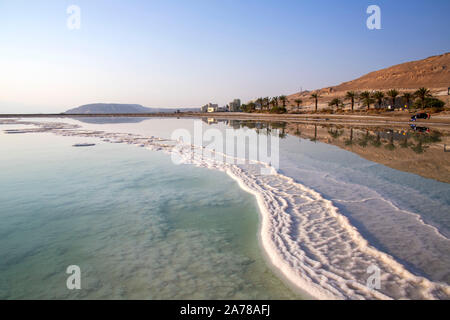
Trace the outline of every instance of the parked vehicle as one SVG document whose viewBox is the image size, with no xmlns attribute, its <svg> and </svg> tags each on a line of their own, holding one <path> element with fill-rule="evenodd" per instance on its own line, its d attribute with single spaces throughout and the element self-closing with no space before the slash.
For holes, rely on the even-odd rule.
<svg viewBox="0 0 450 320">
<path fill-rule="evenodd" d="M 425 133 L 429 133 L 430 131 L 430 129 L 426 127 L 419 127 L 413 124 L 410 125 L 410 126 L 412 130 L 416 131 L 414 132 Z"/>
<path fill-rule="evenodd" d="M 430 119 L 431 117 L 432 116 L 428 113 L 421 113 L 417 114 L 411 117 L 411 121 L 416 121 L 418 119 Z"/>
</svg>

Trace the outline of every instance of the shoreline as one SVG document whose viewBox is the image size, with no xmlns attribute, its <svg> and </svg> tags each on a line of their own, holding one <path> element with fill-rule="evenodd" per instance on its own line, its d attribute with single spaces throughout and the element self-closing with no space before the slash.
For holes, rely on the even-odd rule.
<svg viewBox="0 0 450 320">
<path fill-rule="evenodd" d="M 271 270 L 285 285 L 295 293 L 301 296 L 302 300 L 336 300 L 336 298 L 332 296 L 328 296 L 319 290 L 314 290 L 308 291 L 304 288 L 308 286 L 305 282 L 300 285 L 286 274 L 282 264 L 276 262 L 276 258 L 273 257 L 276 253 L 272 255 L 268 249 L 270 246 L 270 239 L 264 237 L 265 233 L 264 231 L 268 229 L 270 225 L 270 222 L 268 218 L 270 215 L 264 203 L 262 195 L 256 191 L 248 187 L 239 177 L 235 175 L 228 169 L 225 173 L 238 184 L 239 188 L 253 196 L 258 204 L 258 243 L 263 257 Z"/>
<path fill-rule="evenodd" d="M 450 114 L 440 114 L 432 116 L 430 120 L 424 120 L 420 119 L 415 122 L 410 121 L 411 114 L 398 113 L 390 115 L 352 114 L 325 114 L 321 113 L 315 114 L 274 114 L 233 112 L 215 113 L 195 113 L 187 112 L 185 113 L 163 113 L 141 114 L 0 114 L 0 118 L 86 118 L 181 118 L 208 118 L 228 120 L 250 120 L 257 121 L 274 122 L 278 121 L 299 123 L 303 122 L 310 123 L 322 123 L 356 125 L 366 124 L 369 125 L 393 125 L 416 124 L 431 126 L 442 126 L 448 128 L 450 127 Z"/>
<path fill-rule="evenodd" d="M 270 223 L 268 217 L 269 215 L 265 206 L 263 198 L 260 193 L 251 189 L 237 176 L 229 170 L 225 170 L 226 175 L 235 181 L 240 189 L 254 197 L 257 203 L 258 211 L 258 232 L 257 237 L 258 245 L 265 260 L 271 271 L 292 291 L 300 296 L 302 300 L 322 300 L 323 297 L 315 296 L 304 288 L 297 285 L 288 275 L 284 274 L 282 269 L 276 264 L 270 254 L 269 250 L 267 249 L 270 244 L 268 239 L 264 237 L 264 229 L 265 231 Z"/>
</svg>

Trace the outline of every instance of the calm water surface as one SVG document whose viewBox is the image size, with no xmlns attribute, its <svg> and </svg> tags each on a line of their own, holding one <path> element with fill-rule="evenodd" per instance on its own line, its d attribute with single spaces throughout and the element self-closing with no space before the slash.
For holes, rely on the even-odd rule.
<svg viewBox="0 0 450 320">
<path fill-rule="evenodd" d="M 101 143 L 92 148 L 75 148 L 71 145 L 86 139 L 56 136 L 52 134 L 29 134 L 7 135 L 0 133 L 2 156 L 0 160 L 0 220 L 0 299 L 70 299 L 74 298 L 109 299 L 281 299 L 298 298 L 267 267 L 257 242 L 258 210 L 254 197 L 241 190 L 236 183 L 223 173 L 190 166 L 173 166 L 168 155 L 125 145 Z M 70 265 L 79 265 L 82 273 L 82 291 L 67 291 L 65 270 Z"/>
<path fill-rule="evenodd" d="M 0 298 L 64 298 L 215 299 L 297 299 L 301 297 L 290 290 L 269 268 L 258 244 L 258 209 L 254 197 L 246 193 L 224 173 L 188 165 L 174 166 L 168 155 L 126 145 L 105 143 L 93 138 L 60 137 L 49 133 L 8 135 L 0 133 L 3 156 L 0 160 L 0 200 L 2 204 L 0 232 Z M 213 128 L 222 132 L 233 127 L 239 135 L 253 129 L 263 136 L 270 130 L 281 129 L 279 171 L 318 192 L 340 210 L 371 245 L 393 257 L 412 273 L 442 283 L 450 284 L 450 184 L 397 170 L 365 159 L 340 147 L 319 141 L 316 128 L 314 138 L 298 135 L 285 129 L 285 125 L 251 124 L 247 122 L 218 122 L 205 120 L 204 129 Z M 77 120 L 57 119 L 64 122 L 82 125 L 85 129 L 137 134 L 169 138 L 176 129 L 183 128 L 193 133 L 195 119 L 83 119 Z M 75 292 L 66 290 L 64 268 L 73 264 L 81 266 L 83 290 Z M 73 143 L 94 141 L 98 144 L 92 148 L 72 148 Z M 17 125 L 2 125 L 0 129 L 18 128 Z M 441 163 L 450 163 L 446 153 Z M 339 136 L 330 129 L 333 140 Z M 56 119 L 37 119 L 52 122 Z"/>
</svg>

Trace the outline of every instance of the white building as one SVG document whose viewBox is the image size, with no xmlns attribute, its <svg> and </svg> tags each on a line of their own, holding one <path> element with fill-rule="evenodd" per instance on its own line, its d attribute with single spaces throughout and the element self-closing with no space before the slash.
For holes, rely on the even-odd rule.
<svg viewBox="0 0 450 320">
<path fill-rule="evenodd" d="M 204 113 L 210 113 L 217 112 L 219 108 L 217 104 L 208 103 L 208 104 L 201 107 L 201 111 Z"/>
</svg>

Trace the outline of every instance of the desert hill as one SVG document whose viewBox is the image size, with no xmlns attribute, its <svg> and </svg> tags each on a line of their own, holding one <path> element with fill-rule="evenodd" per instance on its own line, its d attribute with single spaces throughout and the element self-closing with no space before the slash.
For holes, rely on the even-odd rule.
<svg viewBox="0 0 450 320">
<path fill-rule="evenodd" d="M 421 60 L 404 63 L 369 73 L 357 79 L 343 83 L 339 85 L 325 88 L 309 92 L 296 93 L 287 97 L 291 104 L 294 105 L 293 101 L 298 98 L 302 99 L 305 106 L 311 107 L 314 101 L 310 98 L 311 92 L 318 92 L 321 96 L 319 108 L 327 106 L 329 101 L 334 98 L 338 98 L 342 99 L 347 91 L 373 91 L 375 90 L 386 91 L 390 89 L 396 89 L 400 91 L 405 91 L 412 92 L 421 87 L 429 88 L 433 94 L 448 103 L 447 89 L 450 85 L 450 52 L 440 55 L 434 56 Z"/>
<path fill-rule="evenodd" d="M 367 89 L 371 90 L 376 89 L 382 90 L 391 89 L 416 89 L 421 87 L 432 88 L 444 88 L 450 86 L 450 53 L 446 53 L 441 55 L 427 58 L 422 60 L 409 62 L 397 65 L 367 74 L 358 79 L 340 84 L 340 85 L 333 87 L 334 91 L 362 90 Z"/>
</svg>

